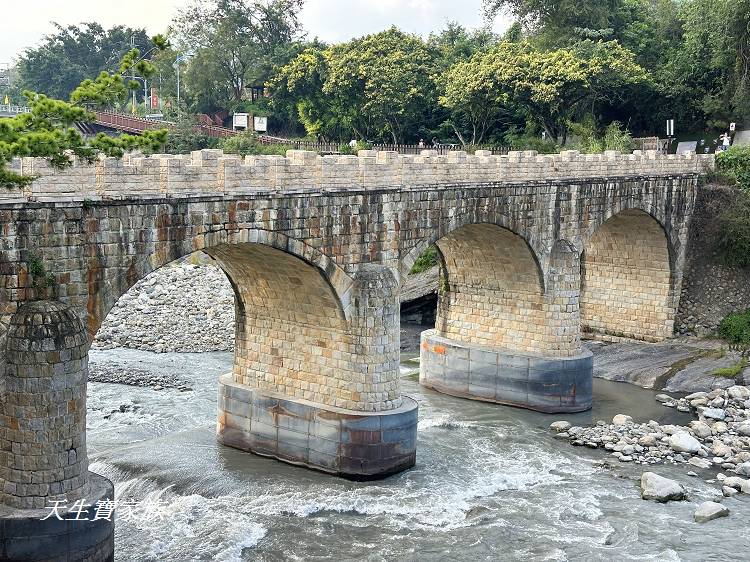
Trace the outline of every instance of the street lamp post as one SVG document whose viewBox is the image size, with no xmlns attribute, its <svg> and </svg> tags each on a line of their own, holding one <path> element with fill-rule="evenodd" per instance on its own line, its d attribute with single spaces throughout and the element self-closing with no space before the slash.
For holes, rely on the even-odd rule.
<svg viewBox="0 0 750 562">
<path fill-rule="evenodd" d="M 193 55 L 193 53 L 186 53 L 178 56 L 175 61 L 173 65 L 176 71 L 177 98 L 177 113 L 179 118 L 181 110 L 180 105 L 180 94 L 181 96 L 180 87 L 180 63 L 185 61 Z"/>
</svg>

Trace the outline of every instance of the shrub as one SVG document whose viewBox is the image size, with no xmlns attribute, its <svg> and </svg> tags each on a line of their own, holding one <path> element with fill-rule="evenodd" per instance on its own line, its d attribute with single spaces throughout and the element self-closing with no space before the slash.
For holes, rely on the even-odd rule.
<svg viewBox="0 0 750 562">
<path fill-rule="evenodd" d="M 414 264 L 409 274 L 418 274 L 434 267 L 438 262 L 438 254 L 436 246 L 430 246 L 425 252 L 421 254 Z"/>
<path fill-rule="evenodd" d="M 266 144 L 260 143 L 254 133 L 243 133 L 235 136 L 222 139 L 219 145 L 227 154 L 238 154 L 242 156 L 251 155 L 279 155 L 284 156 L 287 150 L 294 148 L 290 145 L 278 144 Z"/>
<path fill-rule="evenodd" d="M 742 312 L 735 313 L 727 315 L 721 322 L 719 328 L 719 335 L 728 342 L 732 344 L 745 346 L 750 344 L 750 308 Z"/>
<path fill-rule="evenodd" d="M 599 136 L 594 123 L 592 119 L 587 119 L 580 123 L 575 123 L 571 124 L 570 129 L 571 133 L 580 139 L 577 148 L 584 153 L 601 153 L 607 150 L 616 150 L 625 153 L 630 153 L 635 149 L 635 144 L 629 131 L 618 121 L 614 121 L 608 125 L 604 131 L 603 136 Z"/>
<path fill-rule="evenodd" d="M 730 179 L 746 192 L 750 193 L 750 146 L 734 146 L 728 150 L 718 154 L 716 158 L 716 171 L 720 174 Z"/>
<path fill-rule="evenodd" d="M 733 379 L 737 377 L 744 369 L 748 364 L 748 360 L 743 357 L 738 362 L 733 365 L 729 367 L 718 369 L 713 372 L 713 375 L 726 378 Z"/>
<path fill-rule="evenodd" d="M 723 213 L 719 217 L 720 236 L 719 243 L 728 264 L 737 267 L 750 267 L 750 193 L 741 192 Z"/>
</svg>

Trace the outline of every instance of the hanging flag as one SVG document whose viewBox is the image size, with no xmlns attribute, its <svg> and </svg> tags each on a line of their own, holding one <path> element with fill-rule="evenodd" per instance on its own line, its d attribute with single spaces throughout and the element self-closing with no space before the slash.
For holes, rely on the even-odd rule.
<svg viewBox="0 0 750 562">
<path fill-rule="evenodd" d="M 10 100 L 8 95 L 6 94 L 4 98 L 3 104 L 6 105 L 10 105 Z"/>
<path fill-rule="evenodd" d="M 156 88 L 151 88 L 150 105 L 151 109 L 158 109 L 159 107 L 159 100 Z"/>
</svg>

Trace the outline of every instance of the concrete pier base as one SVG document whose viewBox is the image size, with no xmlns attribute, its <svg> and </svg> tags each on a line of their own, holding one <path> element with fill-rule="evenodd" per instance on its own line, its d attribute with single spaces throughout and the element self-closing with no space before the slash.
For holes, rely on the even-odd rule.
<svg viewBox="0 0 750 562">
<path fill-rule="evenodd" d="M 50 508 L 24 509 L 0 505 L 0 560 L 11 562 L 76 562 L 80 561 L 93 562 L 109 562 L 114 560 L 114 513 L 109 520 L 102 518 L 94 520 L 97 512 L 96 503 L 100 500 L 114 500 L 113 484 L 107 479 L 94 473 L 88 473 L 89 490 L 83 502 L 91 506 L 77 514 L 77 510 L 68 511 L 74 502 L 68 502 L 65 510 L 61 504 L 60 513 L 64 520 L 59 520 L 54 515 L 44 520 L 51 513 Z M 81 520 L 73 520 L 76 516 Z"/>
<path fill-rule="evenodd" d="M 356 480 L 380 479 L 415 465 L 418 405 L 413 399 L 403 396 L 403 406 L 396 409 L 378 412 L 359 412 L 331 407 L 260 391 L 234 382 L 230 374 L 220 378 L 217 435 L 222 444 L 245 451 Z"/>
<path fill-rule="evenodd" d="M 439 336 L 435 330 L 428 330 L 421 334 L 420 384 L 446 394 L 477 400 L 509 405 L 550 413 L 580 412 L 590 409 L 592 404 L 593 358 L 589 351 L 576 356 L 555 358 L 527 355 L 477 345 L 467 344 Z"/>
</svg>

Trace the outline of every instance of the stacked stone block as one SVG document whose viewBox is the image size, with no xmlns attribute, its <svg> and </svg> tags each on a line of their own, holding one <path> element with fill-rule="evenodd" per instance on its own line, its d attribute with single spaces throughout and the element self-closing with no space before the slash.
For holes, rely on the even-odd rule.
<svg viewBox="0 0 750 562">
<path fill-rule="evenodd" d="M 712 155 L 661 155 L 652 150 L 625 155 L 615 151 L 585 156 L 573 150 L 553 155 L 540 155 L 533 151 L 515 152 L 495 157 L 488 151 L 478 151 L 472 156 L 458 150 L 442 157 L 427 149 L 417 156 L 375 151 L 360 151 L 358 156 L 319 156 L 312 152 L 289 150 L 286 157 L 224 155 L 221 150 L 201 150 L 188 155 L 155 155 L 147 157 L 128 156 L 124 159 L 104 158 L 93 164 L 76 161 L 72 167 L 62 171 L 54 169 L 46 160 L 39 158 L 15 159 L 11 165 L 13 171 L 38 177 L 34 183 L 10 196 L 43 199 L 150 196 L 169 194 L 182 196 L 199 193 L 233 194 L 254 191 L 348 189 L 370 190 L 396 186 L 424 187 L 444 184 L 465 185 L 498 182 L 521 182 L 547 180 L 703 173 L 713 165 Z"/>
<path fill-rule="evenodd" d="M 598 228 L 587 244 L 583 257 L 583 288 L 581 298 L 581 314 L 583 331 L 605 339 L 630 338 L 648 341 L 660 341 L 672 335 L 676 305 L 674 301 L 671 283 L 671 266 L 668 243 L 664 230 L 652 217 L 641 211 L 626 211 L 613 217 Z"/>
<path fill-rule="evenodd" d="M 72 502 L 87 494 L 88 465 L 85 437 L 86 419 L 87 337 L 78 315 L 69 307 L 52 301 L 37 301 L 24 304 L 12 318 L 5 344 L 5 390 L 0 399 L 1 424 L 0 445 L 0 480 L 4 483 L 0 503 L 17 508 L 43 508 L 49 498 L 65 498 Z"/>
</svg>

